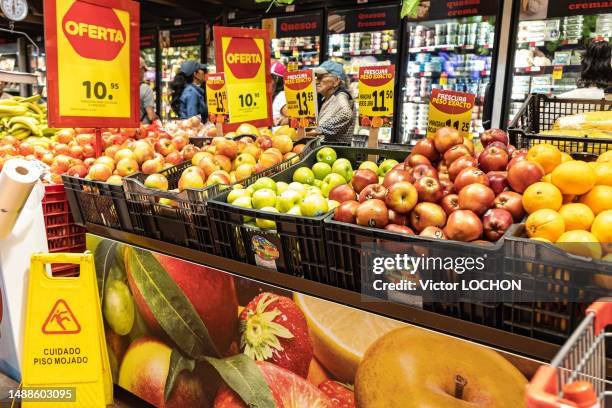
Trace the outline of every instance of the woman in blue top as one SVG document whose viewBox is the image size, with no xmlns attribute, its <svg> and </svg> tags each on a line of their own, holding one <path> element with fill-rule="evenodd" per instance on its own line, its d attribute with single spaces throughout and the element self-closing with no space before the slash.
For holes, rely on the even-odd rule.
<svg viewBox="0 0 612 408">
<path fill-rule="evenodd" d="M 205 66 L 194 60 L 188 60 L 182 64 L 179 72 L 175 77 L 171 85 L 172 93 L 172 100 L 171 105 L 173 110 L 180 119 L 187 119 L 200 114 L 203 121 L 207 121 L 208 115 L 205 93 L 201 86 L 205 80 Z"/>
</svg>

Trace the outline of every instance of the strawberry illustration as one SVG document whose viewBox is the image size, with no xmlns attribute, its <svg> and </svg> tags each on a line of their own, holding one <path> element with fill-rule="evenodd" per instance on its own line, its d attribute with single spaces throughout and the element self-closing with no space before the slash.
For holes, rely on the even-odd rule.
<svg viewBox="0 0 612 408">
<path fill-rule="evenodd" d="M 309 366 L 313 356 L 313 347 L 308 332 L 307 322 L 302 312 L 290 298 L 280 296 L 270 293 L 262 293 L 250 301 L 240 315 L 240 349 L 247 355 L 257 361 L 267 361 L 289 370 L 303 377 L 307 376 Z"/>
<path fill-rule="evenodd" d="M 334 407 L 339 408 L 355 408 L 355 399 L 353 390 L 346 386 L 338 382 L 330 380 L 328 380 L 319 384 L 319 389 L 324 393 L 332 400 Z"/>
</svg>

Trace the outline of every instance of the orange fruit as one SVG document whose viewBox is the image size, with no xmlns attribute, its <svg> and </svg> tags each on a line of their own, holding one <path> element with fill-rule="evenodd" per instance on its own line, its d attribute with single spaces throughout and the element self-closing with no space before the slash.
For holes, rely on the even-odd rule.
<svg viewBox="0 0 612 408">
<path fill-rule="evenodd" d="M 569 161 L 571 161 L 574 159 L 568 153 L 562 152 L 562 163 Z"/>
<path fill-rule="evenodd" d="M 548 183 L 552 183 L 552 173 L 549 173 L 545 175 L 542 179 L 542 181 Z"/>
<path fill-rule="evenodd" d="M 534 146 L 530 148 L 526 157 L 527 161 L 533 161 L 538 163 L 545 169 L 545 173 L 549 173 L 555 169 L 558 165 L 562 163 L 562 155 L 560 150 L 556 147 L 552 145 L 548 144 L 540 144 Z"/>
<path fill-rule="evenodd" d="M 596 236 L 598 240 L 604 247 L 605 252 L 612 252 L 612 210 L 607 210 L 598 214 L 595 218 L 591 226 L 591 232 Z"/>
<path fill-rule="evenodd" d="M 563 198 L 561 192 L 557 187 L 550 183 L 544 182 L 538 182 L 529 186 L 523 193 L 522 201 L 524 209 L 530 214 L 541 209 L 551 209 L 556 211 L 561 208 Z"/>
<path fill-rule="evenodd" d="M 525 225 L 528 237 L 533 238 L 544 238 L 552 242 L 556 242 L 559 237 L 565 232 L 565 226 L 563 218 L 558 212 L 550 209 L 542 209 L 536 211 L 528 216 Z"/>
<path fill-rule="evenodd" d="M 604 185 L 598 185 L 594 187 L 588 193 L 580 197 L 580 202 L 589 206 L 594 213 L 596 215 L 606 210 L 612 209 L 612 187 Z"/>
<path fill-rule="evenodd" d="M 597 160 L 595 160 L 599 163 L 610 162 L 612 162 L 612 150 L 605 152 L 599 156 Z"/>
<path fill-rule="evenodd" d="M 565 224 L 565 231 L 580 230 L 590 230 L 594 217 L 593 211 L 587 205 L 579 203 L 564 204 L 558 212 L 563 217 Z"/>
<path fill-rule="evenodd" d="M 556 246 L 567 252 L 595 259 L 600 259 L 602 256 L 602 248 L 596 236 L 588 231 L 580 230 L 575 230 L 563 233 L 556 242 Z"/>
<path fill-rule="evenodd" d="M 561 164 L 552 171 L 552 183 L 560 189 L 563 194 L 575 194 L 579 195 L 584 194 L 593 188 L 597 179 L 595 172 L 586 162 L 573 160 Z"/>
<path fill-rule="evenodd" d="M 610 162 L 602 162 L 604 163 L 592 162 L 588 164 L 592 164 L 597 177 L 596 185 L 603 185 L 612 186 L 612 161 Z"/>
</svg>

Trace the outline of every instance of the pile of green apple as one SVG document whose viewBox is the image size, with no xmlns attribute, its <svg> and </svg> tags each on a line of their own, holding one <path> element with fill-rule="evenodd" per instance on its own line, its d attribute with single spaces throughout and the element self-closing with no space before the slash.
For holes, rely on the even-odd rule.
<svg viewBox="0 0 612 408">
<path fill-rule="evenodd" d="M 352 163 L 347 159 L 337 157 L 337 153 L 332 147 L 322 147 L 316 154 L 317 162 L 310 167 L 304 166 L 297 168 L 292 175 L 292 182 L 275 181 L 267 177 L 261 178 L 251 185 L 245 188 L 239 185 L 234 186 L 227 196 L 227 203 L 243 208 L 254 209 L 274 213 L 288 214 L 298 216 L 317 217 L 323 215 L 336 208 L 345 198 L 347 191 L 355 197 L 355 193 L 349 184 L 353 176 Z M 275 221 L 244 216 L 245 223 L 253 223 L 262 229 L 276 229 Z M 393 163 L 389 163 L 389 170 L 393 167 Z"/>
</svg>

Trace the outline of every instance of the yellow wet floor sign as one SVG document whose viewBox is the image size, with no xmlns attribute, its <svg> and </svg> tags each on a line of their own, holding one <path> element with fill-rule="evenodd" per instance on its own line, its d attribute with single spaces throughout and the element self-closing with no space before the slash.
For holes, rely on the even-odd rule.
<svg viewBox="0 0 612 408">
<path fill-rule="evenodd" d="M 90 252 L 82 254 L 32 254 L 29 280 L 22 374 L 22 407 L 69 408 L 91 408 L 104 407 L 113 402 L 113 386 L 105 339 L 93 257 Z M 49 263 L 67 263 L 80 264 L 80 276 L 55 278 L 46 274 L 44 265 Z"/>
</svg>

